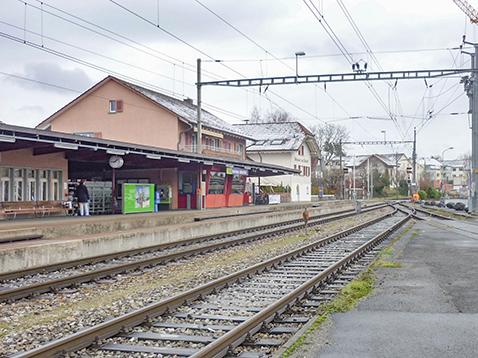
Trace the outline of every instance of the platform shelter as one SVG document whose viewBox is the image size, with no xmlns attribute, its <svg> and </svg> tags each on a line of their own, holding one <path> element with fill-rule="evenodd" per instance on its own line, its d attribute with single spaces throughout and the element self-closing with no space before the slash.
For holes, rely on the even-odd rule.
<svg viewBox="0 0 478 358">
<path fill-rule="evenodd" d="M 125 183 L 150 183 L 170 190 L 170 198 L 169 209 L 226 207 L 248 205 L 251 191 L 247 189 L 248 178 L 296 173 L 293 169 L 257 162 L 192 153 L 78 135 L 0 124 L 0 204 L 3 209 L 8 208 L 34 206 L 53 207 L 58 206 L 69 199 L 69 184 L 78 179 L 84 179 L 91 183 L 110 183 L 112 211 L 118 212 L 121 208 L 122 194 L 121 186 Z M 121 161 L 121 166 L 117 165 L 116 161 Z"/>
</svg>

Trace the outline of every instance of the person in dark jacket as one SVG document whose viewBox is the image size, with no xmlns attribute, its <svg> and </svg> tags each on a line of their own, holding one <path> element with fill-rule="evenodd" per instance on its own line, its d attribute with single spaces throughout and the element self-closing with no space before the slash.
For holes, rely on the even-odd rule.
<svg viewBox="0 0 478 358">
<path fill-rule="evenodd" d="M 82 179 L 76 189 L 75 195 L 77 198 L 79 205 L 80 212 L 80 216 L 89 216 L 89 195 L 87 187 L 84 185 L 85 181 L 86 180 Z"/>
</svg>

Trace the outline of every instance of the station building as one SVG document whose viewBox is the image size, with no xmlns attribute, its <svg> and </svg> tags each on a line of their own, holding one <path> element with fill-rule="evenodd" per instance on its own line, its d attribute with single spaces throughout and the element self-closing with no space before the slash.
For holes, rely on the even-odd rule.
<svg viewBox="0 0 478 358">
<path fill-rule="evenodd" d="M 109 183 L 110 197 L 103 195 L 103 200 L 110 200 L 111 211 L 118 212 L 122 198 L 121 186 L 125 183 L 152 183 L 167 189 L 171 198 L 168 208 L 175 209 L 214 208 L 246 205 L 251 201 L 246 182 L 249 177 L 295 173 L 292 169 L 278 165 L 255 162 L 246 158 L 246 140 L 253 139 L 235 127 L 206 111 L 202 110 L 203 128 L 201 153 L 196 153 L 197 139 L 196 107 L 191 100 L 181 100 L 108 76 L 38 125 L 36 129 L 0 124 L 0 171 L 1 207 L 21 202 L 30 202 L 48 206 L 68 199 L 68 182 L 83 178 L 95 183 Z M 110 163 L 112 158 L 121 157 L 122 167 L 114 170 Z"/>
<path fill-rule="evenodd" d="M 269 164 L 229 158 L 222 158 L 203 154 L 174 150 L 72 134 L 0 124 L 0 182 L 1 186 L 0 209 L 15 207 L 26 208 L 30 205 L 50 207 L 60 204 L 68 198 L 68 180 L 85 179 L 95 182 L 113 182 L 117 184 L 113 188 L 115 200 L 119 207 L 121 203 L 121 183 L 148 183 L 171 186 L 171 209 L 181 208 L 180 199 L 185 193 L 179 189 L 185 187 L 177 173 L 191 172 L 191 185 L 201 183 L 197 192 L 190 188 L 190 200 L 201 200 L 204 207 L 236 206 L 243 205 L 244 195 L 243 179 L 239 182 L 236 178 L 244 176 L 253 177 L 292 173 L 291 169 Z M 112 157 L 122 157 L 124 164 L 120 169 L 113 170 L 109 163 Z M 208 206 L 211 202 L 216 205 Z"/>
<path fill-rule="evenodd" d="M 285 175 L 278 175 L 256 180 L 254 181 L 262 186 L 279 187 L 287 191 L 289 195 L 281 195 L 281 200 L 294 202 L 305 201 L 311 201 L 312 187 L 312 182 L 313 178 L 317 178 L 317 174 L 319 157 L 319 148 L 314 135 L 303 125 L 299 122 L 274 122 L 270 123 L 252 123 L 233 125 L 237 128 L 246 136 L 254 138 L 253 142 L 248 141 L 246 154 L 251 159 L 257 162 L 274 164 L 295 169 L 298 172 Z"/>
</svg>

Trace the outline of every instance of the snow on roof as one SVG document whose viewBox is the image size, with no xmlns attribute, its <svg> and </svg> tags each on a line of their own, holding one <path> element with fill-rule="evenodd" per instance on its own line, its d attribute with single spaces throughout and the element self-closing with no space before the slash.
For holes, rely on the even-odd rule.
<svg viewBox="0 0 478 358">
<path fill-rule="evenodd" d="M 343 158 L 344 162 L 344 165 L 347 167 L 359 166 L 363 164 L 368 158 L 375 157 L 383 162 L 388 166 L 396 166 L 394 156 L 391 160 L 387 155 L 373 154 L 369 154 L 371 155 L 365 155 L 347 156 Z"/>
<path fill-rule="evenodd" d="M 121 80 L 119 80 L 127 86 L 140 93 L 179 116 L 184 120 L 192 124 L 197 124 L 197 107 L 196 105 L 185 100 L 180 100 L 152 90 Z M 232 125 L 209 112 L 203 109 L 201 112 L 202 125 L 206 127 L 242 137 L 249 137 L 242 133 Z"/>
<path fill-rule="evenodd" d="M 305 127 L 298 122 L 274 122 L 270 123 L 259 123 L 237 124 L 233 125 L 237 128 L 246 136 L 254 138 L 257 141 L 246 149 L 249 151 L 273 151 L 280 150 L 285 151 L 298 150 L 300 146 L 304 141 L 307 135 L 312 134 Z"/>
<path fill-rule="evenodd" d="M 452 160 L 446 160 L 442 161 L 445 166 L 450 167 L 456 168 L 465 167 L 466 165 L 466 160 L 460 159 L 456 159 Z"/>
</svg>

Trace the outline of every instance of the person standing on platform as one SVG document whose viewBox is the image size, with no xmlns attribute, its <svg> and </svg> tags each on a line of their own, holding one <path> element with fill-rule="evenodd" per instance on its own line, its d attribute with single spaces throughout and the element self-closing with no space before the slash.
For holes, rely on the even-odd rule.
<svg viewBox="0 0 478 358">
<path fill-rule="evenodd" d="M 89 216 L 89 195 L 87 187 L 84 185 L 85 181 L 84 179 L 81 179 L 79 184 L 76 189 L 75 195 L 77 198 L 79 205 L 80 212 L 80 216 Z"/>
</svg>

